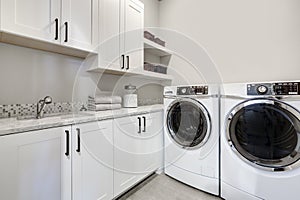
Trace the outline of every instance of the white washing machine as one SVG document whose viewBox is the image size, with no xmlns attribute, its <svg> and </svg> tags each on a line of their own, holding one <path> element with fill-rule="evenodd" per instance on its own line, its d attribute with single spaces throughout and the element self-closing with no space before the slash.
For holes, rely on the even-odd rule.
<svg viewBox="0 0 300 200">
<path fill-rule="evenodd" d="M 219 91 L 217 85 L 196 85 L 194 86 L 183 86 L 165 87 L 164 91 L 165 123 L 165 173 L 173 178 L 196 188 L 215 195 L 219 195 L 219 119 Z"/>
<path fill-rule="evenodd" d="M 280 200 L 284 199 L 295 200 L 300 198 L 300 110 L 300 82 L 295 81 L 293 82 L 253 83 L 247 84 L 224 84 L 221 88 L 221 124 L 220 128 L 221 138 L 221 197 L 230 200 L 255 200 L 259 199 L 274 200 Z"/>
</svg>

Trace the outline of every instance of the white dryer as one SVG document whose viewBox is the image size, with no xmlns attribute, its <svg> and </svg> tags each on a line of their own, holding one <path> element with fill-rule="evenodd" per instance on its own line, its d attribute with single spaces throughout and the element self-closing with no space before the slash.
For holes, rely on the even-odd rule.
<svg viewBox="0 0 300 200">
<path fill-rule="evenodd" d="M 230 200 L 254 200 L 258 199 L 275 200 L 280 200 L 284 199 L 295 200 L 300 198 L 300 191 L 299 187 L 300 179 L 300 94 L 300 82 L 280 82 L 260 83 L 238 84 L 224 84 L 221 90 L 221 127 L 220 131 L 221 135 L 221 197 Z"/>
<path fill-rule="evenodd" d="M 164 92 L 164 103 L 165 113 L 164 117 L 165 123 L 165 173 L 173 178 L 196 188 L 215 195 L 219 195 L 219 122 L 219 94 L 218 85 L 197 85 L 193 86 L 183 86 L 165 87 Z"/>
</svg>

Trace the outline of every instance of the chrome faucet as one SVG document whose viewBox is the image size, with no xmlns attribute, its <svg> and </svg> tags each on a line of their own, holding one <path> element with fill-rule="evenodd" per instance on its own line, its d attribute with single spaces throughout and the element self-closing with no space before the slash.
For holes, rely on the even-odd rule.
<svg viewBox="0 0 300 200">
<path fill-rule="evenodd" d="M 37 113 L 36 118 L 38 119 L 42 118 L 44 113 L 44 109 L 47 103 L 48 104 L 52 103 L 52 98 L 50 96 L 46 96 L 45 98 L 38 101 L 37 106 Z"/>
</svg>

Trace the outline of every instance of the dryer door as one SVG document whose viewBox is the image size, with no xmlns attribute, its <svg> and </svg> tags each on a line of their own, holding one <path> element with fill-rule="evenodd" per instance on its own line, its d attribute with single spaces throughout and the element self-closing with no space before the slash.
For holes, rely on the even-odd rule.
<svg viewBox="0 0 300 200">
<path fill-rule="evenodd" d="M 211 127 L 210 117 L 207 110 L 201 103 L 196 100 L 189 98 L 178 98 L 169 106 L 167 114 L 167 125 L 168 131 L 170 136 L 176 144 L 183 148 L 192 149 L 196 149 L 202 146 L 206 142 L 208 138 L 210 133 Z"/>
<path fill-rule="evenodd" d="M 290 105 L 274 99 L 252 99 L 244 102 L 235 107 L 228 116 L 227 125 L 227 137 L 230 144 L 237 154 L 246 161 L 266 169 L 279 170 L 283 170 L 287 167 L 292 168 L 300 158 L 300 115 L 298 111 Z"/>
</svg>

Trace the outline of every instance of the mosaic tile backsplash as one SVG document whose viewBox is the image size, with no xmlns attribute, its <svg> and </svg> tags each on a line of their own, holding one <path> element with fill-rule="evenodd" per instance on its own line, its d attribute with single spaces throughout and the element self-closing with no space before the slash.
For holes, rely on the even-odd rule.
<svg viewBox="0 0 300 200">
<path fill-rule="evenodd" d="M 14 104 L 12 105 L 0 105 L 0 118 L 6 118 L 22 116 L 29 116 L 36 115 L 37 113 L 37 104 Z M 44 109 L 44 113 L 45 115 L 50 114 L 61 113 L 61 114 L 74 112 L 81 111 L 86 111 L 87 105 L 87 103 L 77 102 L 65 102 L 61 103 L 57 102 L 53 102 L 53 103 L 47 105 Z"/>
</svg>

